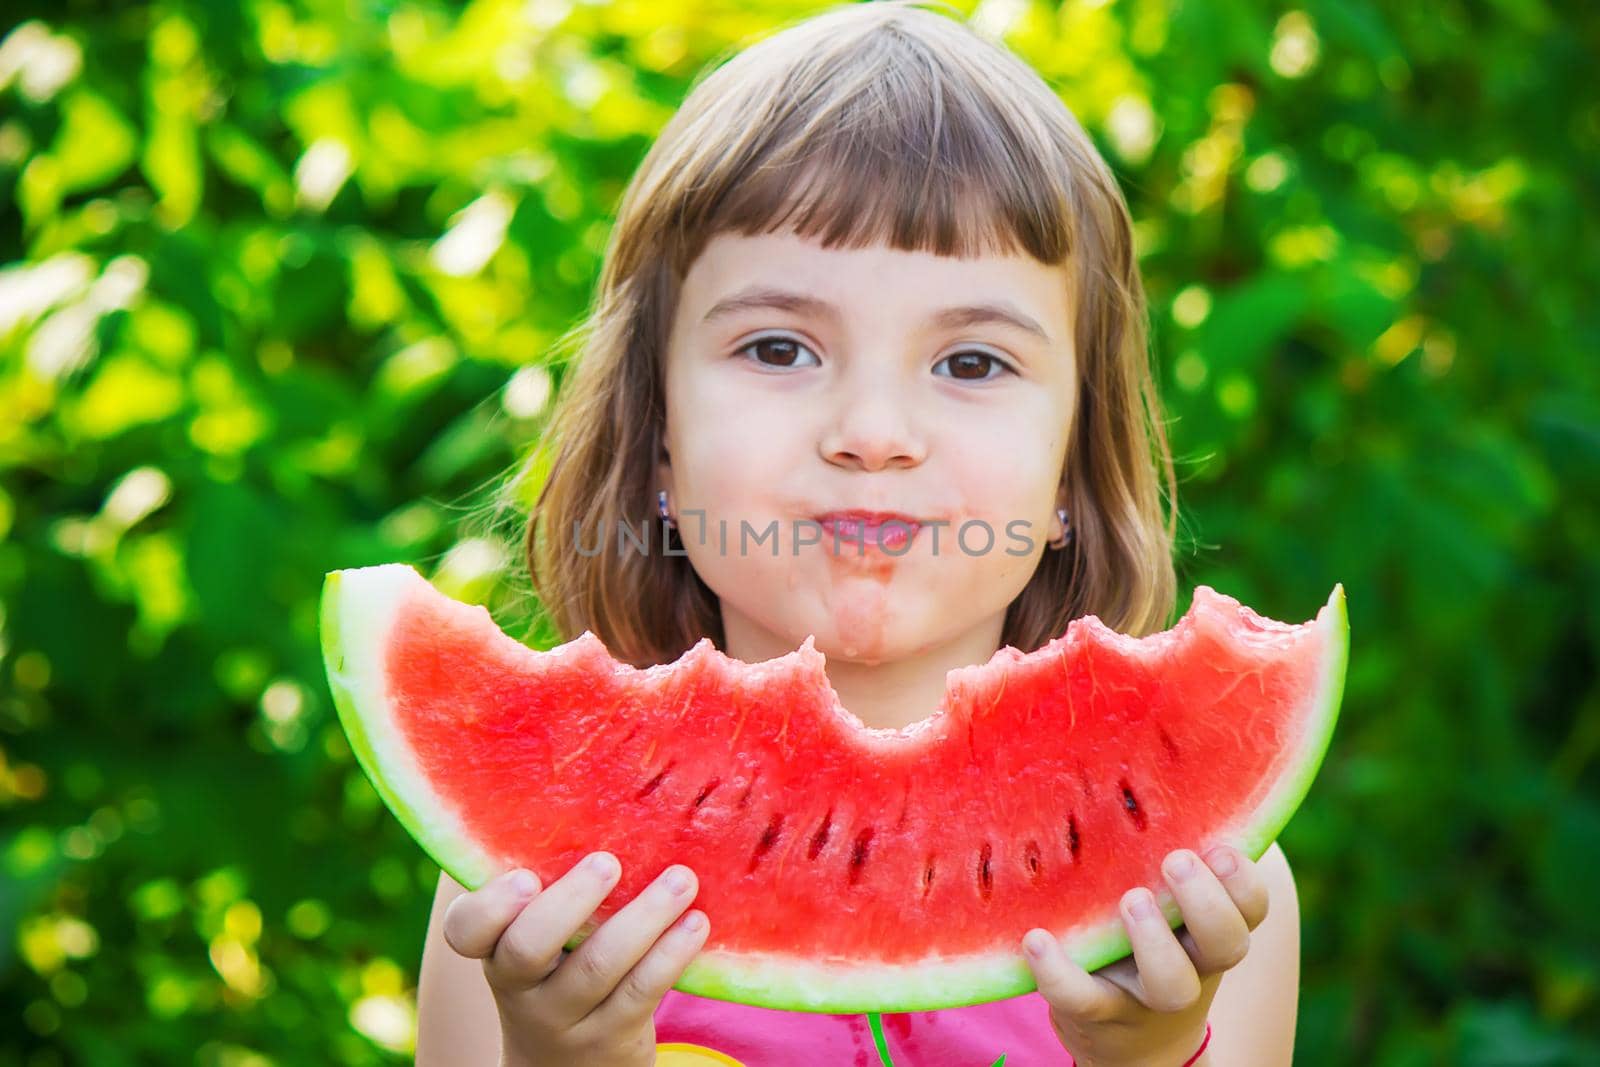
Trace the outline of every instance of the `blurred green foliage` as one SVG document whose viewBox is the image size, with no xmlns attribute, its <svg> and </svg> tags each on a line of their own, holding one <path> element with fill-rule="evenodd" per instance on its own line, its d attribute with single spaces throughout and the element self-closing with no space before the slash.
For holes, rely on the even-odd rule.
<svg viewBox="0 0 1600 1067">
<path fill-rule="evenodd" d="M 696 71 L 729 48 L 818 7 L 797 3 L 330 0 L 10 4 L 0 38 L 0 453 L 0 1064 L 398 1064 L 413 1045 L 415 978 L 436 869 L 386 813 L 342 742 L 320 667 L 314 608 L 325 570 L 396 560 L 415 562 L 454 595 L 508 605 L 504 549 L 466 523 L 482 490 L 528 451 L 560 376 L 551 347 L 587 304 L 616 196 Z M 1309 618 L 1336 580 L 1346 583 L 1353 640 L 1344 717 L 1325 771 L 1283 841 L 1299 880 L 1305 944 L 1297 1064 L 1575 1065 L 1600 1063 L 1600 335 L 1600 91 L 1596 8 L 1522 0 L 1377 5 L 1368 0 L 1072 3 L 988 0 L 957 5 L 1031 61 L 1078 114 L 1124 181 L 1139 227 L 1158 358 L 1182 472 L 1183 590 L 1204 581 L 1279 619 Z"/>
</svg>

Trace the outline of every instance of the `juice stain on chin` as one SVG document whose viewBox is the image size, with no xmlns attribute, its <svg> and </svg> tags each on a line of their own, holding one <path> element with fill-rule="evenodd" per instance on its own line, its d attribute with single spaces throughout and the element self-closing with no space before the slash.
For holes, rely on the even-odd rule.
<svg viewBox="0 0 1600 1067">
<path fill-rule="evenodd" d="M 866 653 L 876 663 L 876 653 L 883 648 L 889 621 L 891 585 L 898 559 L 873 551 L 857 554 L 853 546 L 843 546 L 839 554 L 829 556 L 834 578 L 833 594 L 835 625 L 843 655 L 853 659 Z"/>
<path fill-rule="evenodd" d="M 896 569 L 903 557 L 890 555 L 872 548 L 862 551 L 852 542 L 844 542 L 836 555 L 829 550 L 830 563 L 840 575 L 852 578 L 865 578 L 885 586 L 893 579 Z"/>
</svg>

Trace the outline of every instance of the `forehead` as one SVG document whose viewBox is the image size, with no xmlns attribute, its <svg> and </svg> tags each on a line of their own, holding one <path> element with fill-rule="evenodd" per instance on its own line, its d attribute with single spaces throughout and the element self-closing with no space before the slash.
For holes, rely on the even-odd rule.
<svg viewBox="0 0 1600 1067">
<path fill-rule="evenodd" d="M 754 235 L 723 231 L 709 240 L 684 277 L 679 308 L 690 316 L 686 326 L 695 327 L 708 309 L 732 293 L 758 286 L 802 292 L 835 306 L 848 315 L 880 314 L 985 302 L 1008 304 L 1040 323 L 1054 340 L 1069 336 L 1072 311 L 1071 275 L 1065 264 L 1045 264 L 1023 252 L 1003 253 L 988 252 L 965 258 L 898 249 L 879 243 L 857 248 L 825 248 L 818 239 L 783 231 Z"/>
</svg>

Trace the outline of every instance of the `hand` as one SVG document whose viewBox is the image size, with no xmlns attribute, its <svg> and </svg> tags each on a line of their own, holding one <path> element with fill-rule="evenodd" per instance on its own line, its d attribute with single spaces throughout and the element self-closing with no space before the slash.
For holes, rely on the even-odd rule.
<svg viewBox="0 0 1600 1067">
<path fill-rule="evenodd" d="M 461 956 L 480 959 L 501 1015 L 504 1065 L 526 1067 L 580 1063 L 597 1067 L 647 1067 L 655 1061 L 654 1010 L 704 943 L 709 930 L 704 913 L 694 910 L 678 918 L 697 893 L 696 877 L 686 866 L 671 867 L 594 931 L 575 951 L 564 950 L 615 886 L 621 867 L 613 855 L 595 852 L 542 891 L 531 871 L 511 870 L 451 902 L 442 926 L 446 940 Z M 527 890 L 518 891 L 516 878 L 527 874 Z"/>
<path fill-rule="evenodd" d="M 1057 940 L 1042 930 L 1030 931 L 1023 948 L 1060 1040 L 1081 1067 L 1179 1067 L 1199 1048 L 1205 1033 L 1207 1015 L 1223 973 L 1245 959 L 1251 932 L 1267 917 L 1267 885 L 1252 862 L 1231 846 L 1220 846 L 1208 852 L 1204 863 L 1190 850 L 1172 851 L 1163 862 L 1163 876 L 1180 908 L 1186 929 L 1175 935 L 1147 888 L 1133 889 L 1123 896 L 1121 914 L 1134 955 L 1090 974 L 1068 957 Z M 1034 957 L 1027 948 L 1038 937 L 1044 952 Z"/>
</svg>

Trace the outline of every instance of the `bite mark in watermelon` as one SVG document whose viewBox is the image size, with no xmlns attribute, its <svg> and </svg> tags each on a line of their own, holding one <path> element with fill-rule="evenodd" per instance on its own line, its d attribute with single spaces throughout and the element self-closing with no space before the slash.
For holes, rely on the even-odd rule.
<svg viewBox="0 0 1600 1067">
<path fill-rule="evenodd" d="M 1035 988 L 1019 940 L 1036 925 L 1062 936 L 1070 955 L 1091 971 L 1130 952 L 1116 904 L 1135 885 L 1155 888 L 1173 924 L 1180 920 L 1158 870 L 1168 851 L 1228 841 L 1259 858 L 1303 799 L 1327 749 L 1342 694 L 1348 629 L 1341 585 L 1309 623 L 1280 624 L 1203 585 L 1172 629 L 1140 639 L 1115 632 L 1090 615 L 1032 654 L 1002 647 L 987 663 L 950 671 L 941 709 L 902 730 L 869 729 L 840 705 L 811 637 L 792 653 L 756 664 L 727 658 L 705 638 L 672 663 L 639 670 L 615 661 L 591 632 L 541 653 L 501 632 L 485 608 L 448 599 L 409 566 L 395 564 L 330 572 L 320 613 L 325 663 L 339 715 L 360 764 L 390 809 L 440 867 L 468 889 L 521 865 L 551 883 L 589 852 L 606 848 L 621 859 L 622 879 L 597 914 L 602 921 L 675 861 L 695 869 L 711 933 L 677 987 L 685 992 L 776 1008 L 841 1013 L 933 1010 L 1019 995 Z"/>
</svg>

